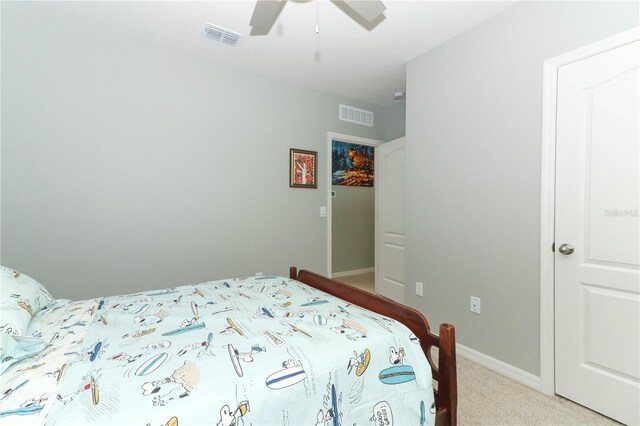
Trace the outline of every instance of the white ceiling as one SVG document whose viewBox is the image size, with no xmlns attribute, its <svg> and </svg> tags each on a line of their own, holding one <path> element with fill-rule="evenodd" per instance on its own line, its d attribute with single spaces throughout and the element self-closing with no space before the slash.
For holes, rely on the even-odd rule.
<svg viewBox="0 0 640 426">
<path fill-rule="evenodd" d="M 361 100 L 384 106 L 394 103 L 392 96 L 395 90 L 405 90 L 405 66 L 407 62 L 459 33 L 464 31 L 511 5 L 512 1 L 401 1 L 385 0 L 385 19 L 368 32 L 337 6 L 326 0 L 299 1 L 289 0 L 269 35 L 249 37 L 249 23 L 256 1 L 230 1 L 188 2 L 58 2 L 36 3 L 39 11 L 64 21 L 78 21 L 85 25 L 97 26 L 104 31 L 116 31 L 127 36 L 141 37 L 211 57 L 224 64 L 233 63 L 234 68 L 248 70 L 326 92 Z M 237 47 L 231 47 L 202 37 L 201 32 L 205 21 L 227 28 L 245 35 Z M 316 21 L 319 23 L 319 35 L 315 31 Z"/>
</svg>

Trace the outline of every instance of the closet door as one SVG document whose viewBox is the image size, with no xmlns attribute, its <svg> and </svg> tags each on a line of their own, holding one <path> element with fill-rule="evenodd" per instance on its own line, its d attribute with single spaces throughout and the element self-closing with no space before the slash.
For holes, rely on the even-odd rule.
<svg viewBox="0 0 640 426">
<path fill-rule="evenodd" d="M 640 134 L 639 125 L 640 71 L 640 40 L 558 68 L 557 112 L 555 278 L 555 341 L 556 393 L 626 424 L 640 424 L 640 232 L 638 215 L 640 188 Z"/>
</svg>

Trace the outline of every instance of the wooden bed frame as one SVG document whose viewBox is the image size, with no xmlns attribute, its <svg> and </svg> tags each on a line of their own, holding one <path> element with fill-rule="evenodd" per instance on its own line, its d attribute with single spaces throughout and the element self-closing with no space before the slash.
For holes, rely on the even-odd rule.
<svg viewBox="0 0 640 426">
<path fill-rule="evenodd" d="M 325 292 L 359 306 L 401 322 L 406 326 L 419 338 L 421 347 L 426 356 L 431 368 L 434 381 L 434 392 L 436 404 L 436 426 L 455 426 L 457 422 L 457 386 L 455 336 L 454 326 L 447 324 L 440 325 L 438 336 L 431 332 L 427 319 L 419 312 L 382 296 L 345 284 L 305 270 L 298 271 L 296 267 L 290 267 L 290 277 Z M 438 366 L 434 362 L 431 350 L 433 347 L 438 348 Z"/>
</svg>

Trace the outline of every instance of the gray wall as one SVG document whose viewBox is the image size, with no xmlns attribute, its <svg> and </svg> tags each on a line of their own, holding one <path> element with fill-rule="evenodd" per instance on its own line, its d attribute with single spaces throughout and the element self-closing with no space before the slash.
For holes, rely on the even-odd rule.
<svg viewBox="0 0 640 426">
<path fill-rule="evenodd" d="M 406 101 L 401 101 L 385 107 L 385 141 L 390 141 L 405 136 L 406 105 Z"/>
<path fill-rule="evenodd" d="M 406 282 L 406 300 L 426 313 L 434 325 L 445 321 L 455 324 L 460 343 L 534 374 L 539 375 L 539 277 L 541 114 L 543 61 L 550 58 L 638 25 L 638 2 L 521 2 L 408 63 L 407 101 Z M 478 316 L 469 312 L 469 295 L 482 297 L 482 314 Z M 415 298 L 415 281 L 425 282 L 425 298 Z"/>
<path fill-rule="evenodd" d="M 374 267 L 375 239 L 375 188 L 341 186 L 333 185 L 332 189 L 336 192 L 336 196 L 332 200 L 332 272 L 341 272 Z"/>
<path fill-rule="evenodd" d="M 317 190 L 288 188 L 289 147 L 319 151 L 319 171 L 326 170 L 326 131 L 331 131 L 377 139 L 385 138 L 383 108 L 298 87 L 220 66 L 212 61 L 194 55 L 84 24 L 70 25 L 28 12 L 34 7 L 24 3 L 2 2 L 2 69 L 1 226 L 2 264 L 21 270 L 44 283 L 56 297 L 78 299 L 164 287 L 261 272 L 286 275 L 291 264 L 326 273 L 326 218 L 319 218 L 319 207 L 326 204 L 327 182 L 321 179 Z M 339 102 L 374 111 L 376 127 L 370 128 L 337 121 Z"/>
</svg>

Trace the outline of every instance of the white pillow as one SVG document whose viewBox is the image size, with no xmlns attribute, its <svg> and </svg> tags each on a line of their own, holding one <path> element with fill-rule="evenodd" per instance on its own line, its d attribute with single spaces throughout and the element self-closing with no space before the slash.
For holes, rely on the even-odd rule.
<svg viewBox="0 0 640 426">
<path fill-rule="evenodd" d="M 39 342 L 21 339 L 28 327 L 33 315 L 48 305 L 54 300 L 45 288 L 33 278 L 12 269 L 0 266 L 0 334 L 4 335 L 0 341 L 0 361 L 23 358 L 35 348 L 43 349 Z"/>
</svg>

